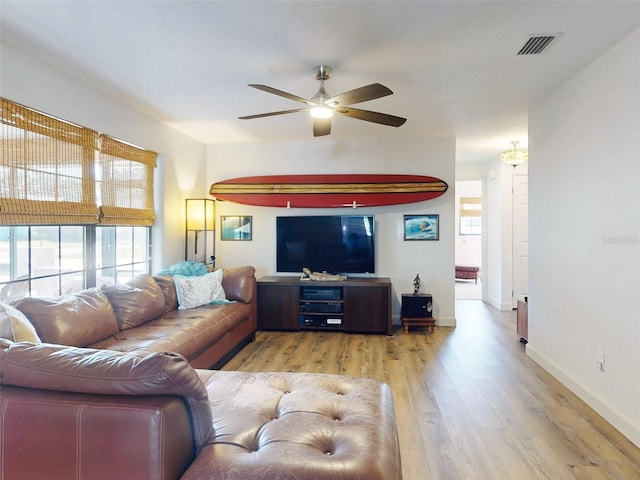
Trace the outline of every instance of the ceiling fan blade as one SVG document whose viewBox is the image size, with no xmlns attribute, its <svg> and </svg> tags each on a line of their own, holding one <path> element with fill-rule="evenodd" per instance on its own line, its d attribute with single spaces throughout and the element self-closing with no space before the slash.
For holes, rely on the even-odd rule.
<svg viewBox="0 0 640 480">
<path fill-rule="evenodd" d="M 390 126 L 399 127 L 406 122 L 406 118 L 371 111 L 345 107 L 339 107 L 334 109 L 335 114 L 341 115 L 357 119 L 380 124 Z"/>
<path fill-rule="evenodd" d="M 314 106 L 317 104 L 305 98 L 303 98 L 265 85 L 257 84 L 249 84 L 249 86 L 260 90 L 280 96 L 288 99 L 307 104 L 307 105 Z"/>
<path fill-rule="evenodd" d="M 329 135 L 331 131 L 331 122 L 330 117 L 326 119 L 314 119 L 313 124 L 313 133 L 315 137 Z"/>
<path fill-rule="evenodd" d="M 329 99 L 325 103 L 332 106 L 341 105 L 349 105 L 366 101 L 379 98 L 393 94 L 393 92 L 388 88 L 378 83 L 373 84 L 358 88 L 338 95 Z"/>
<path fill-rule="evenodd" d="M 296 109 L 281 111 L 272 112 L 252 115 L 237 117 L 240 119 L 251 119 L 260 118 L 279 115 L 301 112 L 310 110 L 307 108 L 299 108 L 301 109 Z"/>
</svg>

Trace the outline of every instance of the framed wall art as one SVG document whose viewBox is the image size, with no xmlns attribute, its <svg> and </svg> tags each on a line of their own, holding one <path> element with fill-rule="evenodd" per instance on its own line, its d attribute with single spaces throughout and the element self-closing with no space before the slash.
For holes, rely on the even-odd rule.
<svg viewBox="0 0 640 480">
<path fill-rule="evenodd" d="M 252 216 L 221 216 L 221 240 L 252 241 Z"/>
<path fill-rule="evenodd" d="M 404 215 L 404 240 L 439 240 L 439 214 L 419 214 L 417 215 Z"/>
</svg>

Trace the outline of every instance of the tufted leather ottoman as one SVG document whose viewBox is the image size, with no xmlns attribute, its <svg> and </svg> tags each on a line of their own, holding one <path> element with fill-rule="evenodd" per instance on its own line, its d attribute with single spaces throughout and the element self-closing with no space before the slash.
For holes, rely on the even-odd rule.
<svg viewBox="0 0 640 480">
<path fill-rule="evenodd" d="M 273 480 L 277 479 L 316 480 L 326 479 L 401 480 L 401 464 L 391 391 L 386 384 L 368 379 L 325 374 L 218 371 L 197 370 L 207 389 L 212 412 L 214 436 L 202 450 L 181 480 L 230 479 Z"/>
</svg>

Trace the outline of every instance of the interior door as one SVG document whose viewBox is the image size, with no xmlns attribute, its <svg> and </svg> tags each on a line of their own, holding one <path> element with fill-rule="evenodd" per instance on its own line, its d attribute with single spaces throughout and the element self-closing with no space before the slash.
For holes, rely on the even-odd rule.
<svg viewBox="0 0 640 480">
<path fill-rule="evenodd" d="M 518 299 L 528 294 L 528 175 L 513 175 L 513 196 L 512 200 L 513 204 L 512 214 L 513 256 L 512 285 L 513 289 L 512 304 L 513 308 L 516 308 Z"/>
</svg>

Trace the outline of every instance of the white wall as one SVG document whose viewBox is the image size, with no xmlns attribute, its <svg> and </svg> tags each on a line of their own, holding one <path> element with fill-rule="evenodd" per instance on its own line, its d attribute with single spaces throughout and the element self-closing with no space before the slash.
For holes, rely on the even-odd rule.
<svg viewBox="0 0 640 480">
<path fill-rule="evenodd" d="M 462 181 L 486 181 L 489 174 L 489 162 L 487 161 L 479 162 L 481 161 L 475 161 L 471 162 L 457 162 L 456 167 L 455 178 L 457 182 Z"/>
<path fill-rule="evenodd" d="M 159 158 L 155 178 L 155 206 L 157 218 L 153 230 L 153 270 L 157 271 L 184 258 L 184 197 L 207 197 L 208 189 L 204 172 L 206 167 L 204 145 L 139 112 L 132 109 L 97 91 L 91 86 L 4 44 L 0 44 L 0 96 L 43 112 L 108 134 L 126 141 L 159 152 Z"/>
<path fill-rule="evenodd" d="M 640 447 L 640 357 L 637 344 L 640 334 L 638 311 L 640 259 L 640 133 L 640 30 L 636 30 L 611 50 L 532 108 L 529 124 L 529 216 L 530 220 L 529 333 L 528 354 L 577 394 Z M 602 372 L 597 366 L 598 350 L 606 353 L 606 371 Z"/>
<path fill-rule="evenodd" d="M 502 162 L 497 158 L 489 162 L 488 167 L 491 174 L 487 177 L 485 202 L 486 222 L 484 226 L 487 238 L 487 246 L 486 261 L 484 267 L 483 284 L 484 300 L 497 308 L 503 310 L 512 310 L 512 180 L 512 176 L 517 173 L 526 172 L 527 167 L 526 163 L 514 168 Z"/>
<path fill-rule="evenodd" d="M 209 145 L 208 150 L 208 183 L 248 175 L 322 173 L 394 173 L 432 175 L 448 183 L 449 189 L 443 196 L 429 201 L 405 205 L 357 209 L 358 213 L 375 215 L 377 234 L 377 276 L 390 277 L 393 285 L 393 320 L 398 323 L 400 294 L 412 292 L 412 282 L 417 272 L 421 276 L 424 292 L 433 294 L 434 300 L 434 314 L 440 325 L 455 325 L 454 302 L 454 173 L 455 139 L 444 139 L 360 140 L 336 142 L 329 137 L 311 138 L 298 142 L 238 145 Z M 223 267 L 250 263 L 256 267 L 258 276 L 275 274 L 275 217 L 279 215 L 291 215 L 354 214 L 354 209 L 291 209 L 244 206 L 227 202 L 217 202 L 217 215 L 253 215 L 253 241 L 220 241 L 217 234 L 216 247 L 217 265 Z M 440 214 L 440 241 L 403 241 L 403 214 Z"/>
</svg>

